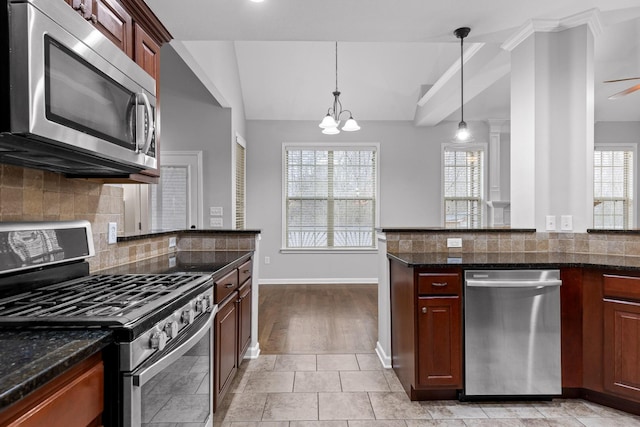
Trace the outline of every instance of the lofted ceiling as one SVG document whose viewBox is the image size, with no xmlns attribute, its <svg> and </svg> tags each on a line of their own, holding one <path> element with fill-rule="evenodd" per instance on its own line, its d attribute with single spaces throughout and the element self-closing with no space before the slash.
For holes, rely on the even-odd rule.
<svg viewBox="0 0 640 427">
<path fill-rule="evenodd" d="M 330 106 L 335 85 L 335 41 L 338 40 L 338 84 L 344 108 L 351 110 L 357 120 L 408 120 L 420 125 L 433 125 L 443 121 L 459 121 L 459 41 L 452 33 L 459 26 L 472 27 L 464 46 L 468 51 L 480 49 L 465 65 L 465 120 L 508 119 L 510 91 L 508 53 L 499 46 L 531 19 L 561 19 L 594 8 L 599 8 L 603 31 L 595 40 L 595 103 L 596 121 L 640 121 L 640 91 L 615 101 L 607 100 L 608 96 L 629 86 L 634 82 L 603 84 L 603 80 L 640 76 L 640 6 L 637 0 L 486 0 L 479 2 L 464 0 L 348 0 L 266 0 L 261 4 L 245 0 L 145 0 L 178 41 L 234 41 L 246 118 L 250 120 L 320 120 Z M 194 56 L 196 62 L 207 63 L 207 58 Z M 433 84 L 435 89 L 421 100 Z M 418 107 L 419 101 L 428 107 Z"/>
</svg>

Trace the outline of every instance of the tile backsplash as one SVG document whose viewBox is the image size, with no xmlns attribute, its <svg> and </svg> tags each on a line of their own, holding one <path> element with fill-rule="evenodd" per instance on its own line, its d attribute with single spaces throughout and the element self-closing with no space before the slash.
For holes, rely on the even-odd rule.
<svg viewBox="0 0 640 427">
<path fill-rule="evenodd" d="M 116 222 L 119 230 L 123 230 L 124 216 L 123 188 L 119 185 L 104 184 L 85 179 L 68 179 L 60 174 L 45 171 L 0 164 L 0 222 L 21 221 L 42 221 L 87 220 L 91 223 L 96 256 L 89 259 L 90 268 L 92 272 L 164 254 L 178 250 L 233 250 L 254 249 L 255 236 L 251 234 L 234 235 L 232 231 L 228 234 L 200 235 L 187 233 L 181 238 L 178 233 L 118 242 L 117 244 L 108 244 L 108 222 Z M 178 248 L 169 248 L 169 237 L 178 237 Z"/>
<path fill-rule="evenodd" d="M 539 252 L 611 255 L 640 256 L 640 234 L 610 233 L 561 233 L 539 232 L 481 232 L 438 232 L 431 231 L 420 233 L 386 232 L 387 251 L 393 253 L 447 252 L 452 253 L 485 253 Z M 447 238 L 462 238 L 462 248 L 447 248 Z"/>
</svg>

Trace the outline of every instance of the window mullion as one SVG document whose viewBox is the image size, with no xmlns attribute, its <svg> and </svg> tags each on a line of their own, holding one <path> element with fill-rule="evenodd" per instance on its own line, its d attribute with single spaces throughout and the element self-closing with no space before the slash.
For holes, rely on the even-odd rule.
<svg viewBox="0 0 640 427">
<path fill-rule="evenodd" d="M 334 151 L 328 151 L 328 171 L 327 194 L 327 243 L 329 247 L 333 247 L 335 242 L 335 228 L 334 230 L 335 222 L 335 206 L 334 183 Z"/>
</svg>

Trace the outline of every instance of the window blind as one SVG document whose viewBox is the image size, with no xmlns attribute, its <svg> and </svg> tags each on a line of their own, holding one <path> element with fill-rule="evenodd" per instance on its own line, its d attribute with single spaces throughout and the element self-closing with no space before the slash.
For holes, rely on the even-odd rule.
<svg viewBox="0 0 640 427">
<path fill-rule="evenodd" d="M 236 142 L 236 162 L 235 185 L 236 198 L 235 199 L 235 229 L 245 229 L 245 194 L 246 187 L 245 180 L 246 174 L 245 170 L 246 166 L 245 149 L 241 144 Z"/>
<path fill-rule="evenodd" d="M 596 150 L 594 152 L 594 228 L 618 229 L 633 228 L 633 152 L 629 150 Z"/>
<path fill-rule="evenodd" d="M 188 168 L 184 166 L 161 166 L 161 174 L 159 184 L 151 186 L 151 228 L 155 230 L 178 229 L 188 229 L 187 224 L 189 200 L 188 177 Z"/>
<path fill-rule="evenodd" d="M 477 228 L 483 225 L 484 150 L 449 147 L 445 147 L 443 154 L 443 183 L 445 227 L 452 228 Z"/>
<path fill-rule="evenodd" d="M 287 147 L 284 154 L 285 234 L 285 248 L 368 248 L 375 247 L 376 202 L 377 186 L 377 152 L 375 148 L 342 149 L 333 147 L 312 149 Z"/>
</svg>

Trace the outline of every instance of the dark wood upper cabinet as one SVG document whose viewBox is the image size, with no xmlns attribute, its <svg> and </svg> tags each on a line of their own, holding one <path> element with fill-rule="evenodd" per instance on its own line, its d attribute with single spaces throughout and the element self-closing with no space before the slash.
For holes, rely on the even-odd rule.
<svg viewBox="0 0 640 427">
<path fill-rule="evenodd" d="M 160 143 L 161 139 L 160 124 L 161 111 L 159 74 L 160 64 L 160 49 L 163 44 L 168 42 L 172 39 L 171 35 L 149 8 L 143 0 L 63 0 L 68 4 L 95 27 L 143 69 L 156 80 L 156 122 L 155 145 L 156 156 L 158 167 L 154 169 L 145 170 L 137 174 L 132 174 L 127 177 L 115 177 L 97 178 L 93 180 L 108 183 L 157 183 L 160 175 Z"/>
</svg>

